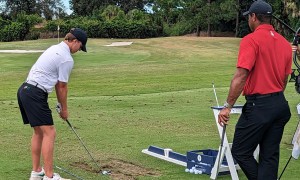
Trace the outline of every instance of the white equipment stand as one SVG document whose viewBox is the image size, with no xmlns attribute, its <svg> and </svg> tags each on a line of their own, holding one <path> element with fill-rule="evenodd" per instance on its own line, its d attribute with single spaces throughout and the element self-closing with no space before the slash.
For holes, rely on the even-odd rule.
<svg viewBox="0 0 300 180">
<path fill-rule="evenodd" d="M 181 154 L 173 151 L 172 149 L 168 148 L 161 148 L 154 146 L 149 146 L 149 148 L 147 149 L 143 149 L 142 152 L 149 155 L 160 159 L 186 167 L 187 165 L 186 159 L 186 155 Z"/>
<path fill-rule="evenodd" d="M 226 131 L 224 135 L 224 140 L 222 150 L 221 152 L 219 151 L 213 168 L 212 169 L 210 178 L 213 179 L 217 179 L 219 172 L 230 171 L 230 173 L 232 180 L 239 180 L 239 178 L 237 172 L 240 168 L 238 164 L 235 164 L 231 153 L 231 143 L 229 143 L 227 138 Z M 216 123 L 221 140 L 222 138 L 223 127 L 219 125 L 218 120 L 218 115 L 223 108 L 223 106 L 214 106 L 212 107 L 214 114 Z M 231 110 L 230 114 L 241 114 L 242 112 L 242 105 L 235 105 Z M 224 162 L 223 161 L 225 155 L 228 165 L 228 166 L 217 163 L 220 155 L 220 162 Z M 257 159 L 259 151 L 259 148 L 257 147 L 254 153 L 254 157 Z M 220 165 L 219 166 L 219 167 L 216 166 Z"/>
</svg>

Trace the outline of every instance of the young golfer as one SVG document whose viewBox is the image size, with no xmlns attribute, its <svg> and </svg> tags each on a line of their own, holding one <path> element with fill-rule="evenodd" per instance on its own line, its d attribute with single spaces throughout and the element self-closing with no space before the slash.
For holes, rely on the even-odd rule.
<svg viewBox="0 0 300 180">
<path fill-rule="evenodd" d="M 236 70 L 231 83 L 227 101 L 224 106 L 225 108 L 220 111 L 218 118 L 220 125 L 228 124 L 229 118 L 229 114 L 233 105 L 242 92 L 246 99 L 246 102 L 243 107 L 242 113 L 237 123 L 234 136 L 232 148 L 232 154 L 249 180 L 276 180 L 278 171 L 280 144 L 285 125 L 289 120 L 291 116 L 289 105 L 283 93 L 287 83 L 289 74 L 292 72 L 292 51 L 291 44 L 283 37 L 275 31 L 271 24 L 272 13 L 272 9 L 270 5 L 264 1 L 258 0 L 251 5 L 248 11 L 243 14 L 248 17 L 248 24 L 252 32 L 241 40 Z M 258 163 L 254 158 L 253 153 L 258 145 L 260 149 Z"/>
<path fill-rule="evenodd" d="M 56 133 L 51 112 L 48 103 L 48 95 L 55 88 L 57 99 L 61 106 L 60 117 L 65 120 L 68 118 L 68 112 L 67 99 L 68 87 L 67 85 L 74 62 L 71 55 L 81 50 L 86 52 L 87 35 L 84 31 L 78 28 L 73 28 L 65 37 L 64 41 L 47 49 L 38 59 L 31 69 L 25 82 L 20 87 L 17 93 L 18 102 L 24 124 L 30 124 L 33 130 L 31 142 L 32 170 L 30 180 L 64 180 L 58 174 L 53 172 L 53 159 L 54 145 Z M 43 159 L 43 169 L 41 163 L 41 154 Z"/>
</svg>

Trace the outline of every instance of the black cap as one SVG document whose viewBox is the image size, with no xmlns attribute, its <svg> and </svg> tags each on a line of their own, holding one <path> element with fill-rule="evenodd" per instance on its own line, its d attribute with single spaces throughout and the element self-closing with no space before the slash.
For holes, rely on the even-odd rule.
<svg viewBox="0 0 300 180">
<path fill-rule="evenodd" d="M 70 31 L 70 33 L 74 35 L 75 36 L 77 40 L 79 40 L 82 44 L 81 50 L 85 52 L 87 52 L 86 47 L 87 40 L 87 36 L 86 32 L 79 28 L 72 28 Z"/>
<path fill-rule="evenodd" d="M 254 2 L 253 2 L 248 11 L 244 12 L 243 15 L 244 16 L 245 16 L 252 13 L 259 14 L 273 15 L 272 14 L 272 7 L 266 2 L 262 0 L 258 0 Z"/>
</svg>

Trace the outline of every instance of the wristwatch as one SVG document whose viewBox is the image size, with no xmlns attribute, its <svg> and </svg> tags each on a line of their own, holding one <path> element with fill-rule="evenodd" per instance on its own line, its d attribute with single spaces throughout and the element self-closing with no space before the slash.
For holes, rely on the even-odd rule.
<svg viewBox="0 0 300 180">
<path fill-rule="evenodd" d="M 232 109 L 233 107 L 233 105 L 231 105 L 227 102 L 224 103 L 224 108 L 227 108 Z"/>
</svg>

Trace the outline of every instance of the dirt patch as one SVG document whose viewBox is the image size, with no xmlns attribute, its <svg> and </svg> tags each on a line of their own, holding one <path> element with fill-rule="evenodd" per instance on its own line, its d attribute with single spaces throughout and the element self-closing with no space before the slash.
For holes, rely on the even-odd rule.
<svg viewBox="0 0 300 180">
<path fill-rule="evenodd" d="M 127 162 L 122 160 L 116 159 L 110 159 L 105 162 L 101 161 L 101 169 L 106 171 L 110 170 L 111 172 L 110 178 L 117 180 L 123 179 L 121 180 L 134 180 L 138 178 L 140 176 L 150 176 L 157 177 L 161 175 L 158 171 L 151 169 L 142 167 L 142 166 L 135 164 L 131 162 Z M 70 165 L 84 170 L 95 173 L 100 174 L 99 170 L 96 170 L 88 164 L 84 162 L 75 162 Z"/>
<path fill-rule="evenodd" d="M 107 46 L 128 46 L 132 44 L 134 42 L 114 42 L 109 45 L 104 45 Z"/>
</svg>

